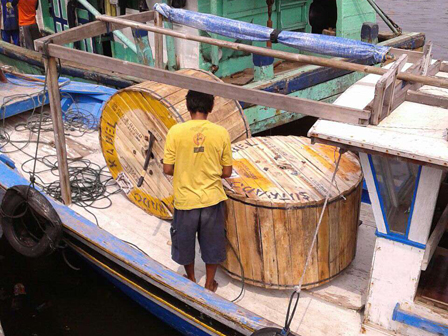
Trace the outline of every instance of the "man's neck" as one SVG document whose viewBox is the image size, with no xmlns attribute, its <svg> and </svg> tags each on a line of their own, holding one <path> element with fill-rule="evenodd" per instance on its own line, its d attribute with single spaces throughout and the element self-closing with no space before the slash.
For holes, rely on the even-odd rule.
<svg viewBox="0 0 448 336">
<path fill-rule="evenodd" d="M 207 120 L 208 114 L 197 112 L 195 113 L 190 113 L 191 119 L 192 120 Z"/>
</svg>

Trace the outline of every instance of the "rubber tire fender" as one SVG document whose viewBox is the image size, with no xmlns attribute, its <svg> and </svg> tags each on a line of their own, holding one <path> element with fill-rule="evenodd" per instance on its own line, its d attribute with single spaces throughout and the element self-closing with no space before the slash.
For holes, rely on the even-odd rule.
<svg viewBox="0 0 448 336">
<path fill-rule="evenodd" d="M 11 246 L 19 253 L 27 257 L 36 258 L 41 256 L 50 254 L 57 249 L 59 243 L 63 235 L 63 226 L 58 214 L 49 201 L 43 194 L 27 185 L 18 185 L 8 189 L 5 194 L 1 203 L 1 217 L 4 234 Z M 14 228 L 14 220 L 17 215 L 15 212 L 25 201 L 29 207 L 42 217 L 48 221 L 45 227 L 45 233 L 41 239 L 33 246 L 28 246 L 23 244 L 17 234 Z"/>
</svg>

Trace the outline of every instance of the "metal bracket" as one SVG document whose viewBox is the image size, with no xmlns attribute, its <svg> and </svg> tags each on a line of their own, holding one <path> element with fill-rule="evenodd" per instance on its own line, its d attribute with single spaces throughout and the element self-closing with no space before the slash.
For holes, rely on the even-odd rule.
<svg viewBox="0 0 448 336">
<path fill-rule="evenodd" d="M 152 149 L 155 141 L 155 137 L 152 132 L 151 133 L 148 129 L 149 137 L 149 146 L 146 155 L 145 161 L 143 167 L 143 171 L 142 169 L 141 175 L 136 186 L 140 188 L 142 186 L 147 173 L 147 171 L 151 157 L 153 156 Z"/>
</svg>

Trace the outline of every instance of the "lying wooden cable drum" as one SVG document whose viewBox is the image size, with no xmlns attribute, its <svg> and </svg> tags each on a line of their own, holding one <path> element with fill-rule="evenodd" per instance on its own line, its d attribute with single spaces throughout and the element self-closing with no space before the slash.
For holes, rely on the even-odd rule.
<svg viewBox="0 0 448 336">
<path fill-rule="evenodd" d="M 162 168 L 163 151 L 168 130 L 175 124 L 190 120 L 190 115 L 186 107 L 185 97 L 188 91 L 174 86 L 148 81 L 119 91 L 110 98 L 103 108 L 100 124 L 100 141 L 104 158 L 113 177 L 120 185 L 131 201 L 147 212 L 163 219 L 171 219 L 173 211 L 172 180 L 164 175 Z M 232 142 L 242 140 L 250 137 L 250 129 L 238 101 L 216 97 L 213 111 L 209 116 L 209 120 L 226 128 L 229 132 Z M 150 135 L 148 130 L 154 135 L 155 139 L 152 149 L 152 155 L 143 184 L 140 188 L 137 186 L 143 167 L 149 144 Z M 201 70 L 185 69 L 178 72 L 198 78 L 221 81 L 210 73 Z"/>
<path fill-rule="evenodd" d="M 228 196 L 226 218 L 227 235 L 242 264 L 245 280 L 249 284 L 267 288 L 287 289 L 298 285 L 305 262 L 335 167 L 335 161 L 339 155 L 336 147 L 318 144 L 312 146 L 308 138 L 288 136 L 250 138 L 232 145 L 234 174 L 225 183 Z M 342 156 L 336 178 L 318 235 L 312 258 L 305 276 L 304 287 L 311 288 L 324 284 L 336 276 L 350 264 L 355 255 L 362 187 L 362 173 L 357 156 L 348 152 Z M 226 262 L 222 266 L 231 277 L 242 279 L 241 266 L 229 245 Z"/>
</svg>

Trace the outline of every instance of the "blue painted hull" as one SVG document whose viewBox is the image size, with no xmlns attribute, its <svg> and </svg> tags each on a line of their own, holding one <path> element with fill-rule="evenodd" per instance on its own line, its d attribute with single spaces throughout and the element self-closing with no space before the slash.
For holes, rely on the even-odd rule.
<svg viewBox="0 0 448 336">
<path fill-rule="evenodd" d="M 211 335 L 215 333 L 208 333 L 187 321 L 167 308 L 155 302 L 136 289 L 117 278 L 87 258 L 84 258 L 97 272 L 109 280 L 114 285 L 149 312 L 184 335 L 191 335 L 202 336 Z"/>
<path fill-rule="evenodd" d="M 141 251 L 131 246 L 78 214 L 74 210 L 46 196 L 58 214 L 64 226 L 65 240 L 74 250 L 106 274 L 114 284 L 149 311 L 186 335 L 251 335 L 253 331 L 268 327 L 278 327 L 276 324 L 215 294 L 192 282 L 162 265 Z M 0 188 L 4 190 L 16 185 L 26 185 L 30 183 L 16 171 L 0 160 Z"/>
</svg>

